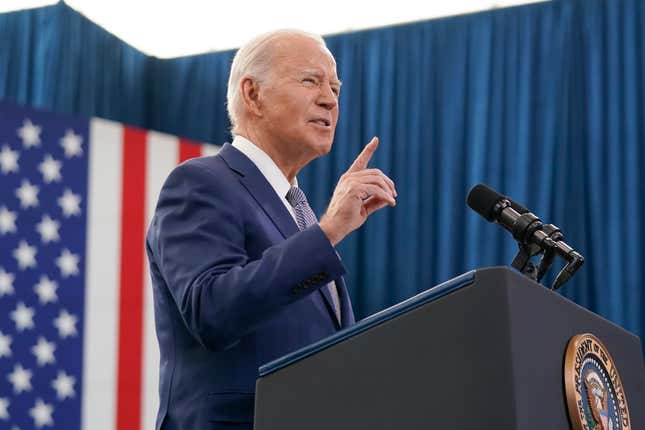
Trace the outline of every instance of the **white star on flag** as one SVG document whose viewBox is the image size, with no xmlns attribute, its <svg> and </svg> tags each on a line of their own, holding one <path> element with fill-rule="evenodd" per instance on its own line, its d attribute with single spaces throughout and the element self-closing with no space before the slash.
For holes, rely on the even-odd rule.
<svg viewBox="0 0 645 430">
<path fill-rule="evenodd" d="M 58 199 L 58 203 L 62 210 L 65 217 L 69 217 L 73 215 L 80 215 L 80 203 L 81 199 L 80 195 L 75 194 L 69 189 L 65 189 L 64 194 Z"/>
<path fill-rule="evenodd" d="M 24 119 L 22 127 L 18 129 L 17 133 L 23 142 L 23 146 L 27 149 L 31 147 L 39 146 L 41 142 L 40 139 L 41 127 L 34 124 L 28 119 Z"/>
<path fill-rule="evenodd" d="M 19 168 L 18 164 L 19 154 L 17 151 L 13 151 L 8 145 L 3 145 L 2 149 L 0 152 L 0 170 L 3 174 L 7 174 L 13 172 L 18 172 Z"/>
<path fill-rule="evenodd" d="M 0 267 L 0 298 L 6 295 L 10 295 L 14 293 L 13 283 L 15 276 L 11 273 L 5 271 L 4 268 Z"/>
<path fill-rule="evenodd" d="M 14 258 L 17 260 L 19 268 L 22 270 L 24 270 L 28 268 L 32 268 L 36 266 L 36 258 L 37 251 L 35 246 L 30 246 L 26 241 L 22 240 L 19 244 L 18 248 L 14 249 L 13 254 Z"/>
<path fill-rule="evenodd" d="M 21 208 L 25 209 L 31 207 L 35 207 L 39 204 L 38 197 L 39 189 L 36 185 L 32 185 L 29 180 L 23 180 L 20 187 L 14 192 L 20 201 Z"/>
<path fill-rule="evenodd" d="M 8 399 L 6 398 L 0 398 L 0 419 L 3 420 L 8 420 L 9 418 L 8 407 L 10 403 Z"/>
<path fill-rule="evenodd" d="M 52 382 L 52 386 L 57 393 L 57 399 L 62 400 L 69 397 L 70 398 L 75 396 L 74 386 L 75 382 L 75 377 L 68 375 L 63 371 L 59 371 L 56 379 Z"/>
<path fill-rule="evenodd" d="M 39 298 L 40 303 L 44 305 L 50 302 L 56 302 L 58 298 L 56 293 L 57 287 L 58 289 L 57 283 L 51 280 L 46 276 L 41 276 L 39 283 L 34 286 L 34 289 Z"/>
<path fill-rule="evenodd" d="M 19 302 L 14 310 L 10 313 L 10 317 L 14 322 L 16 326 L 16 330 L 20 332 L 26 329 L 32 329 L 34 326 L 33 318 L 34 314 L 33 308 L 25 306 L 23 302 Z"/>
<path fill-rule="evenodd" d="M 0 358 L 3 357 L 7 357 L 11 356 L 11 346 L 12 338 L 8 335 L 4 335 L 0 330 Z"/>
<path fill-rule="evenodd" d="M 47 215 L 44 215 L 39 223 L 37 224 L 36 229 L 41 236 L 41 241 L 44 243 L 55 242 L 60 239 L 59 232 L 60 223 L 54 220 Z"/>
<path fill-rule="evenodd" d="M 62 165 L 60 161 L 56 160 L 50 155 L 46 155 L 43 161 L 39 164 L 38 169 L 41 173 L 43 177 L 43 181 L 46 183 L 57 182 L 61 181 L 62 177 L 60 172 Z"/>
<path fill-rule="evenodd" d="M 8 375 L 8 379 L 13 386 L 14 393 L 18 394 L 24 391 L 31 391 L 32 388 L 31 383 L 32 371 L 25 369 L 18 363 L 14 368 L 13 372 Z"/>
<path fill-rule="evenodd" d="M 12 233 L 16 232 L 16 224 L 15 224 L 17 216 L 15 212 L 10 211 L 3 205 L 0 209 L 0 234 L 3 235 L 8 233 Z"/>
<path fill-rule="evenodd" d="M 61 272 L 62 277 L 66 278 L 72 275 L 78 275 L 79 271 L 78 266 L 79 260 L 79 256 L 70 252 L 68 249 L 64 249 L 61 254 L 56 260 L 56 264 L 59 268 Z"/>
<path fill-rule="evenodd" d="M 53 421 L 52 417 L 53 411 L 53 406 L 49 404 L 44 402 L 40 399 L 37 399 L 35 405 L 29 410 L 30 414 L 34 421 L 34 425 L 38 428 L 41 428 L 45 426 L 53 426 Z"/>
<path fill-rule="evenodd" d="M 67 312 L 67 310 L 62 310 L 59 315 L 54 321 L 54 325 L 58 330 L 60 338 L 66 338 L 70 336 L 77 336 L 76 322 L 77 324 L 77 317 Z"/>
<path fill-rule="evenodd" d="M 55 344 L 52 342 L 48 342 L 44 337 L 40 336 L 36 345 L 33 346 L 31 350 L 34 355 L 36 356 L 38 365 L 43 366 L 46 364 L 53 364 L 55 361 L 54 352 L 56 348 Z"/>
<path fill-rule="evenodd" d="M 61 145 L 64 149 L 65 155 L 68 159 L 74 156 L 80 156 L 83 152 L 81 147 L 82 143 L 82 136 L 75 134 L 73 130 L 67 129 L 65 135 L 60 142 Z"/>
</svg>

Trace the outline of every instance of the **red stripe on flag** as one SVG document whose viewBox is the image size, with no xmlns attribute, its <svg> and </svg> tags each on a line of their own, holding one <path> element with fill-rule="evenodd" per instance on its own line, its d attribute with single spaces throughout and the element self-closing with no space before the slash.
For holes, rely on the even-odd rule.
<svg viewBox="0 0 645 430">
<path fill-rule="evenodd" d="M 145 197 L 146 181 L 146 131 L 124 127 L 121 230 L 120 287 L 117 382 L 116 417 L 116 430 L 140 430 L 141 417 L 143 332 L 144 276 Z"/>
<path fill-rule="evenodd" d="M 201 150 L 201 144 L 195 143 L 184 139 L 180 139 L 179 150 L 179 164 L 189 159 L 199 157 L 202 155 Z"/>
</svg>

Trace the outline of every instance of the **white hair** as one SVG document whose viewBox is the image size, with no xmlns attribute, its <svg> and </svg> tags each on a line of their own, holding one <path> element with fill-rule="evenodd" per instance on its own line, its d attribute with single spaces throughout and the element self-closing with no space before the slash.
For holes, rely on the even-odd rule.
<svg viewBox="0 0 645 430">
<path fill-rule="evenodd" d="M 243 112 L 243 103 L 241 95 L 241 83 L 243 79 L 249 77 L 261 84 L 266 78 L 272 65 L 274 46 L 280 41 L 286 38 L 297 36 L 309 38 L 317 42 L 327 50 L 326 44 L 321 36 L 303 31 L 292 29 L 281 29 L 262 34 L 249 41 L 238 50 L 232 62 L 228 83 L 227 94 L 227 111 L 234 133 L 239 121 L 240 117 Z"/>
</svg>

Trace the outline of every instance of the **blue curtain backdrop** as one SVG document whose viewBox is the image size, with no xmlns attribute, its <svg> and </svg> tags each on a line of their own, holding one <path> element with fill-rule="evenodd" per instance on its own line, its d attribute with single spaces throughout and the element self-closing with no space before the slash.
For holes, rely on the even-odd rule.
<svg viewBox="0 0 645 430">
<path fill-rule="evenodd" d="M 86 116 L 97 116 L 142 126 L 146 124 L 147 65 L 150 59 L 83 17 L 62 3 L 55 6 L 19 12 L 0 14 L 0 99 L 8 100 L 35 107 Z"/>
<path fill-rule="evenodd" d="M 567 0 L 327 37 L 344 83 L 341 98 L 341 117 L 332 154 L 309 165 L 299 177 L 317 213 L 323 212 L 336 180 L 373 135 L 379 135 L 382 143 L 372 163 L 395 179 L 399 193 L 398 206 L 373 215 L 365 226 L 340 245 L 357 314 L 363 317 L 472 268 L 510 263 L 516 249 L 512 239 L 465 208 L 464 199 L 470 186 L 483 181 L 525 204 L 545 220 L 564 228 L 566 239 L 586 257 L 585 265 L 562 294 L 641 336 L 645 335 L 645 296 L 642 292 L 645 233 L 642 221 L 645 208 L 644 186 L 645 90 L 643 79 L 645 52 L 645 3 L 640 0 Z M 232 51 L 164 61 L 142 55 L 63 5 L 0 16 L 0 98 L 69 113 L 100 116 L 215 143 L 229 140 L 225 110 L 225 88 Z"/>
</svg>

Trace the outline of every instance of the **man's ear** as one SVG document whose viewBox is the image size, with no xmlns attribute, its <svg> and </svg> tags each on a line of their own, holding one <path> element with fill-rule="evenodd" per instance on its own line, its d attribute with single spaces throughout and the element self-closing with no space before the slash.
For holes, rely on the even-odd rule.
<svg viewBox="0 0 645 430">
<path fill-rule="evenodd" d="M 255 80 L 249 77 L 245 77 L 241 83 L 241 93 L 246 107 L 248 112 L 254 115 L 258 116 L 262 116 L 262 105 L 260 99 L 260 88 L 259 83 Z"/>
</svg>

